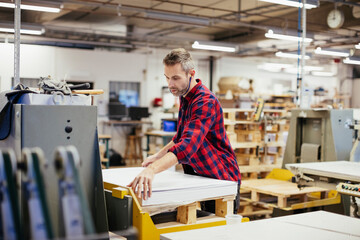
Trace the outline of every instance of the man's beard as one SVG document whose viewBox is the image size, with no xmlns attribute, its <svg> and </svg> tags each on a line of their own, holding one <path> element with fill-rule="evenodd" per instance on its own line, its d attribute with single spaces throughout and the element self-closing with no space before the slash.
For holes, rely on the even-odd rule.
<svg viewBox="0 0 360 240">
<path fill-rule="evenodd" d="M 180 97 L 178 96 L 182 96 L 187 92 L 187 88 L 186 87 L 180 90 L 177 88 L 169 88 L 170 92 L 175 96 Z M 175 91 L 172 91 L 173 90 Z"/>
</svg>

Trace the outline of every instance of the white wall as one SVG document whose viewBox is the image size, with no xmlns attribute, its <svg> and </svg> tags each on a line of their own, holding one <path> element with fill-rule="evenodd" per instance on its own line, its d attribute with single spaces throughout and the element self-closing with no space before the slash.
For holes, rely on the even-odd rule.
<svg viewBox="0 0 360 240">
<path fill-rule="evenodd" d="M 228 76 L 238 76 L 242 77 L 246 79 L 253 79 L 254 83 L 253 84 L 255 93 L 274 94 L 274 88 L 273 81 L 280 80 L 287 81 L 291 82 L 292 90 L 296 91 L 296 74 L 282 73 L 284 72 L 276 73 L 270 72 L 263 70 L 257 68 L 257 65 L 261 64 L 261 62 L 247 58 L 238 58 L 224 57 L 216 60 L 216 75 L 215 82 L 217 83 L 220 78 Z M 329 91 L 331 97 L 334 93 L 334 88 L 338 86 L 337 76 L 331 77 L 318 77 L 310 75 L 305 75 L 304 80 L 305 87 L 314 88 L 312 89 L 322 86 Z M 214 91 L 218 91 L 218 87 L 216 83 L 214 86 Z"/>
</svg>

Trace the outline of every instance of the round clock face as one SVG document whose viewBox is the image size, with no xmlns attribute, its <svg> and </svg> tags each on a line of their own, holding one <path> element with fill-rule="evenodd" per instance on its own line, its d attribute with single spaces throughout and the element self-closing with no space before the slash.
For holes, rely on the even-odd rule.
<svg viewBox="0 0 360 240">
<path fill-rule="evenodd" d="M 345 18 L 344 20 L 344 15 L 342 11 L 335 9 L 328 14 L 327 19 L 327 23 L 330 28 L 335 28 L 333 29 L 339 28 L 343 25 Z"/>
</svg>

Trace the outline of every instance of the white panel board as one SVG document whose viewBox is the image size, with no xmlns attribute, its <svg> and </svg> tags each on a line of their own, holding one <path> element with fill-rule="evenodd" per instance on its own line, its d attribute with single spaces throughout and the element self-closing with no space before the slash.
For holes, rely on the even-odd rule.
<svg viewBox="0 0 360 240">
<path fill-rule="evenodd" d="M 215 198 L 223 196 L 236 195 L 237 187 L 237 182 L 228 181 L 190 175 L 167 170 L 155 175 L 153 182 L 152 197 L 147 200 L 142 200 L 142 206 L 166 204 L 172 204 L 191 201 L 198 201 L 209 198 Z M 109 169 L 103 170 L 103 181 L 107 183 L 119 186 L 125 187 L 145 168 L 120 168 L 116 169 Z"/>
</svg>

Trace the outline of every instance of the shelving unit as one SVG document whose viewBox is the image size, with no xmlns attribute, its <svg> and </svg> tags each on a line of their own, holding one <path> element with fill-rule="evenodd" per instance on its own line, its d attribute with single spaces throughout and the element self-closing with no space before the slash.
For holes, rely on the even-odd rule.
<svg viewBox="0 0 360 240">
<path fill-rule="evenodd" d="M 283 159 L 283 154 L 285 143 L 283 136 L 284 131 L 287 129 L 287 123 L 286 119 L 287 111 L 285 110 L 267 109 L 263 110 L 264 116 L 261 121 L 257 122 L 252 120 L 252 116 L 255 110 L 256 109 L 246 109 L 227 108 L 223 109 L 224 117 L 224 122 L 227 133 L 232 146 L 235 152 L 241 173 L 243 178 L 257 178 L 271 171 L 272 169 L 281 167 Z"/>
</svg>

